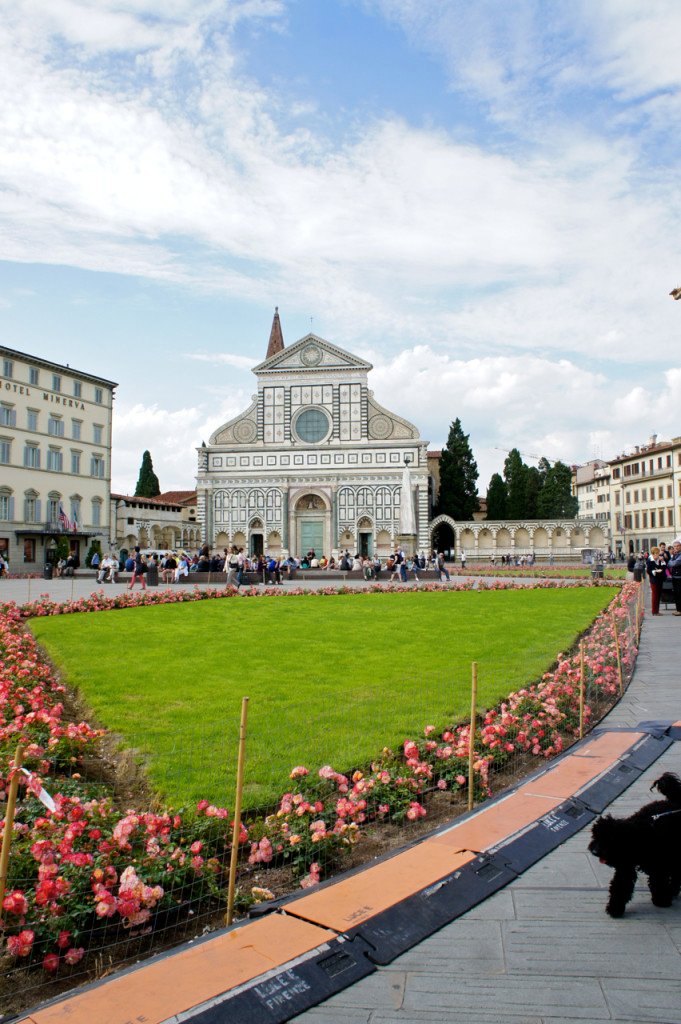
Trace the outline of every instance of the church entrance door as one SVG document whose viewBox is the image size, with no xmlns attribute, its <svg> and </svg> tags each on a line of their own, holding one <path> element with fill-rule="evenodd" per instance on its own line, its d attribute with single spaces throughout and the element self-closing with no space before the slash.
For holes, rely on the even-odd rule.
<svg viewBox="0 0 681 1024">
<path fill-rule="evenodd" d="M 359 553 L 363 558 L 372 557 L 373 553 L 373 536 L 371 532 L 363 532 L 359 531 Z"/>
<path fill-rule="evenodd" d="M 324 554 L 323 546 L 324 532 L 324 523 L 323 519 L 305 519 L 300 522 L 300 549 L 297 555 L 302 558 L 309 550 L 314 550 L 318 559 Z"/>
<path fill-rule="evenodd" d="M 251 545 L 251 552 L 250 550 L 251 557 L 258 557 L 263 554 L 264 548 L 263 535 L 259 533 L 252 533 L 250 539 Z"/>
</svg>

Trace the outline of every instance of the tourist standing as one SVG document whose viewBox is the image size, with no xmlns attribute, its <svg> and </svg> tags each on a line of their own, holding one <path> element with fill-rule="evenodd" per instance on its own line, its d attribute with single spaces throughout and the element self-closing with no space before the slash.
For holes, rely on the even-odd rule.
<svg viewBox="0 0 681 1024">
<path fill-rule="evenodd" d="M 671 556 L 668 567 L 671 572 L 671 577 L 675 603 L 675 611 L 672 613 L 677 616 L 681 616 L 681 541 L 676 539 L 672 545 Z"/>
<path fill-rule="evenodd" d="M 649 577 L 651 589 L 651 612 L 653 616 L 660 615 L 659 607 L 663 584 L 666 574 L 666 561 L 660 554 L 660 550 L 658 546 L 653 546 L 646 561 L 646 570 Z"/>
</svg>

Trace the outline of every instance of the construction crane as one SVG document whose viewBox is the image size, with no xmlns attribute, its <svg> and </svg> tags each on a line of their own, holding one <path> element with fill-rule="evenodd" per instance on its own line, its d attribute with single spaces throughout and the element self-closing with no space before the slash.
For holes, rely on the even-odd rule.
<svg viewBox="0 0 681 1024">
<path fill-rule="evenodd" d="M 541 456 L 534 453 L 529 453 L 518 450 L 520 455 L 525 458 L 530 458 L 539 461 L 546 456 Z M 511 450 L 496 446 L 495 446 L 494 450 L 504 451 L 506 454 L 510 454 Z M 549 462 L 548 458 L 546 461 Z"/>
</svg>

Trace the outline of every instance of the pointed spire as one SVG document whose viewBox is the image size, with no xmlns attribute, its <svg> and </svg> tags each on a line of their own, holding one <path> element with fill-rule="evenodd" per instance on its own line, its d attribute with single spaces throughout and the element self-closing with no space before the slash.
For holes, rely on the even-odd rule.
<svg viewBox="0 0 681 1024">
<path fill-rule="evenodd" d="M 284 350 L 284 344 L 279 315 L 277 306 L 275 310 L 266 357 L 268 359 L 277 353 Z"/>
</svg>

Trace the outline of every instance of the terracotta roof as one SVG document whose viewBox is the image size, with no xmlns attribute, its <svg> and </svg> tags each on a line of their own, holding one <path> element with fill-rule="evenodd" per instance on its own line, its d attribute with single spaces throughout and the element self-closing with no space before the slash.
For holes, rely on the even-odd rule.
<svg viewBox="0 0 681 1024">
<path fill-rule="evenodd" d="M 127 502 L 164 505 L 177 505 L 179 508 L 179 502 L 168 496 L 175 492 L 167 492 L 167 495 L 160 495 L 153 498 L 142 496 L 126 495 L 111 492 L 111 498 L 115 500 L 123 500 Z"/>
<path fill-rule="evenodd" d="M 158 496 L 158 500 L 162 499 L 168 502 L 184 505 L 196 504 L 197 498 L 197 494 L 196 490 L 176 490 L 165 492 Z"/>
<path fill-rule="evenodd" d="M 266 357 L 268 359 L 275 354 L 284 350 L 284 344 L 282 331 L 278 311 L 278 307 L 275 307 L 275 311 L 269 341 Z"/>
<path fill-rule="evenodd" d="M 442 450 L 427 450 L 427 458 L 431 459 L 440 458 L 442 453 Z"/>
</svg>

